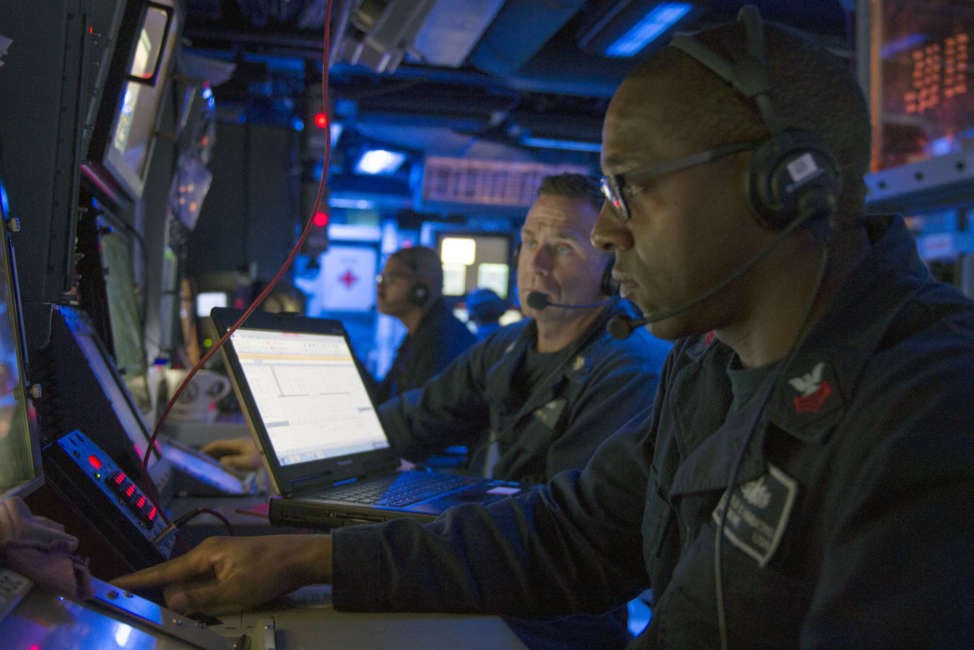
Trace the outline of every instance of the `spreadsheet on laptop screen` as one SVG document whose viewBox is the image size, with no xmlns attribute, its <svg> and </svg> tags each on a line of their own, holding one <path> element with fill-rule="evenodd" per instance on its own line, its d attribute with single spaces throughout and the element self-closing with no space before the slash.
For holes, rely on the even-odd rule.
<svg viewBox="0 0 974 650">
<path fill-rule="evenodd" d="M 239 328 L 232 334 L 231 341 L 260 417 L 281 466 L 389 447 L 387 440 L 345 338 L 340 335 L 299 333 Z"/>
</svg>

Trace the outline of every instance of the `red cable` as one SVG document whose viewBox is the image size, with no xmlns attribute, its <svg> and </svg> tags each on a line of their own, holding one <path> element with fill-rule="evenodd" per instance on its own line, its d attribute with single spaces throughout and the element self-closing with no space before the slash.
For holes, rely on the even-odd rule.
<svg viewBox="0 0 974 650">
<path fill-rule="evenodd" d="M 167 416 L 185 388 L 189 385 L 195 375 L 222 345 L 264 300 L 293 262 L 313 227 L 313 219 L 324 193 L 331 154 L 331 137 L 327 133 L 325 139 L 326 144 L 323 169 L 315 200 L 301 235 L 280 269 L 259 295 L 253 301 L 240 318 L 210 349 L 189 372 L 184 380 L 174 392 L 156 424 L 148 442 L 148 446 L 142 460 L 142 479 L 144 490 L 157 507 L 159 499 L 149 476 L 147 468 L 150 451 L 155 446 L 158 435 Z M 328 86 L 330 55 L 330 26 L 332 6 L 332 0 L 327 0 L 324 24 L 322 98 L 323 111 L 328 109 Z M 160 516 L 167 525 L 172 524 L 163 509 L 159 507 Z"/>
</svg>

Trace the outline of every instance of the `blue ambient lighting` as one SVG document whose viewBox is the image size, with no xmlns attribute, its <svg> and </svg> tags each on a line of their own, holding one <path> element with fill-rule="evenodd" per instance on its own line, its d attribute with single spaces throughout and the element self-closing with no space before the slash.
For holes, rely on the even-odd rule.
<svg viewBox="0 0 974 650">
<path fill-rule="evenodd" d="M 563 140 L 550 138 L 532 137 L 523 137 L 520 142 L 526 146 L 540 148 L 546 148 L 590 152 L 600 152 L 601 148 L 600 143 L 594 142 Z"/>
<path fill-rule="evenodd" d="M 610 57 L 626 57 L 634 55 L 676 23 L 691 10 L 692 5 L 688 3 L 663 3 L 658 5 L 619 38 L 607 47 L 605 54 Z"/>
<path fill-rule="evenodd" d="M 11 217 L 10 212 L 9 201 L 6 189 L 0 180 L 0 215 L 5 219 Z"/>
</svg>

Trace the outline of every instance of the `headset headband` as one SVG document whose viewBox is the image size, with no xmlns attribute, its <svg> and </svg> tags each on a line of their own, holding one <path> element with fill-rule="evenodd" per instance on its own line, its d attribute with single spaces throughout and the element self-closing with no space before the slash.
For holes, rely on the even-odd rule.
<svg viewBox="0 0 974 650">
<path fill-rule="evenodd" d="M 765 50 L 763 27 L 758 9 L 752 5 L 745 5 L 739 11 L 738 22 L 744 22 L 747 38 L 747 56 L 737 62 L 732 62 L 718 55 L 700 41 L 691 36 L 679 35 L 673 37 L 669 45 L 684 52 L 711 70 L 717 75 L 728 82 L 740 93 L 752 99 L 755 103 L 761 116 L 772 136 L 778 136 L 784 129 L 771 104 L 769 93 L 770 85 Z"/>
</svg>

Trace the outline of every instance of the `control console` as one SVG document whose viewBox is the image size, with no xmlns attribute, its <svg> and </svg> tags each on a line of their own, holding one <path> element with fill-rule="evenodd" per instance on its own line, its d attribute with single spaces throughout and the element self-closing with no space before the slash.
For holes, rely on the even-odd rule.
<svg viewBox="0 0 974 650">
<path fill-rule="evenodd" d="M 135 569 L 158 563 L 171 557 L 174 536 L 163 536 L 167 526 L 157 504 L 99 447 L 80 431 L 73 431 L 47 446 L 43 452 L 46 477 L 123 555 Z"/>
</svg>

